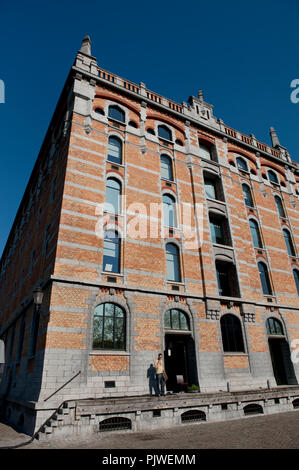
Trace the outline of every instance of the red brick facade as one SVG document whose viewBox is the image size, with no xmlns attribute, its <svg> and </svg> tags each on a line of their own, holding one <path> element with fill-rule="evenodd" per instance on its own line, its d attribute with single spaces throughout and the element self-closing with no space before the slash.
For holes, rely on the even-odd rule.
<svg viewBox="0 0 299 470">
<path fill-rule="evenodd" d="M 1 392 L 12 400 L 42 400 L 53 393 L 58 400 L 71 396 L 81 397 L 144 393 L 147 389 L 146 370 L 160 351 L 170 354 L 171 334 L 176 347 L 181 340 L 188 357 L 190 385 L 195 382 L 204 390 L 218 390 L 239 375 L 247 388 L 266 386 L 269 380 L 274 387 L 277 381 L 272 366 L 266 320 L 276 318 L 284 328 L 281 336 L 289 345 L 299 337 L 299 301 L 293 271 L 299 268 L 298 246 L 299 242 L 298 206 L 299 170 L 283 146 L 272 147 L 231 129 L 212 115 L 212 107 L 199 98 L 191 97 L 189 104 L 180 105 L 120 78 L 99 69 L 94 58 L 80 50 L 66 83 L 16 218 L 1 260 L 1 337 L 5 340 L 7 361 Z M 127 229 L 126 237 L 120 242 L 119 272 L 103 271 L 104 240 L 96 234 L 100 219 L 98 209 L 106 200 L 106 184 L 110 176 L 120 183 L 125 200 L 116 221 L 116 229 Z M 93 350 L 95 308 L 103 303 L 118 304 L 125 314 L 125 347 L 120 351 Z M 221 320 L 226 314 L 238 318 L 245 351 L 225 351 Z M 39 322 L 36 351 L 33 356 L 28 353 L 32 336 L 34 306 L 31 293 L 38 284 L 42 286 L 44 295 Z M 173 228 L 163 226 L 162 211 L 152 209 L 160 206 L 165 193 L 176 199 L 177 223 Z M 173 243 L 179 248 L 180 281 L 169 280 L 167 273 L 166 243 Z M 172 309 L 181 311 L 189 321 L 188 332 L 170 331 L 165 325 L 165 313 Z M 213 243 L 210 220 L 211 214 L 219 221 L 225 220 L 227 243 Z M 111 135 L 121 140 L 122 160 L 119 164 L 108 160 L 108 140 Z M 229 295 L 220 295 L 215 263 L 230 270 L 227 278 L 231 289 Z M 189 223 L 198 245 L 186 248 L 184 209 L 188 204 L 191 209 Z M 173 178 L 169 181 L 161 177 L 161 154 L 171 158 Z M 263 293 L 258 262 L 267 266 L 271 293 Z M 258 224 L 262 246 L 254 248 L 249 223 L 252 218 Z M 214 198 L 206 196 L 205 178 L 216 182 L 220 195 Z M 109 117 L 109 106 L 118 106 L 124 113 L 124 123 Z M 295 383 L 299 377 L 298 368 L 294 363 L 292 373 L 285 367 L 287 384 Z M 289 230 L 295 252 L 289 256 L 282 229 Z M 243 184 L 250 188 L 253 205 L 245 205 Z M 158 126 L 166 126 L 171 133 L 171 139 L 160 138 Z M 282 201 L 286 217 L 279 217 L 275 196 Z M 278 184 L 271 183 L 268 172 L 271 168 L 276 172 Z M 66 382 L 80 372 L 79 379 L 57 392 Z M 247 170 L 239 169 L 237 160 L 240 156 L 247 164 Z M 114 389 L 104 388 L 105 377 L 116 384 Z M 200 152 L 202 144 L 211 151 L 209 159 Z M 23 342 L 21 329 L 25 317 Z M 37 387 L 28 385 L 29 378 Z M 146 236 L 138 236 L 142 228 Z M 142 208 L 146 211 L 136 218 Z"/>
</svg>

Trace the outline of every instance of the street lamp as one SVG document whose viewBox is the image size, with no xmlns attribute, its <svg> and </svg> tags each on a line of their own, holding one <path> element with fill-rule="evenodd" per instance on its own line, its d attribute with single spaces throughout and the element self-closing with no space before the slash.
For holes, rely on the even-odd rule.
<svg viewBox="0 0 299 470">
<path fill-rule="evenodd" d="M 42 303 L 44 294 L 42 289 L 39 285 L 33 292 L 33 300 L 36 307 L 38 311 Z"/>
</svg>

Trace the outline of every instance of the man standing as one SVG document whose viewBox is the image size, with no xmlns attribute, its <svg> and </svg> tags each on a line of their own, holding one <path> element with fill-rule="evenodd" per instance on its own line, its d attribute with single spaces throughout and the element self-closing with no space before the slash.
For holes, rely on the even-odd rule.
<svg viewBox="0 0 299 470">
<path fill-rule="evenodd" d="M 159 353 L 158 358 L 155 362 L 154 365 L 156 370 L 157 384 L 157 395 L 165 395 L 165 391 L 164 386 L 165 382 L 164 381 L 164 374 L 165 374 L 163 362 L 161 353 Z"/>
</svg>

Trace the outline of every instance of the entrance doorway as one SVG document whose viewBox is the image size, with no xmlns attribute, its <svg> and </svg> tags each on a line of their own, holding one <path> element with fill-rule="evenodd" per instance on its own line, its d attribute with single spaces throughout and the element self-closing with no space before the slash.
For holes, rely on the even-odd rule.
<svg viewBox="0 0 299 470">
<path fill-rule="evenodd" d="M 278 386 L 279 385 L 285 385 L 297 383 L 294 372 L 293 365 L 291 361 L 290 352 L 289 346 L 287 342 L 284 338 L 269 338 L 269 348 L 272 362 L 273 372 Z"/>
<path fill-rule="evenodd" d="M 272 317 L 267 320 L 266 324 L 268 336 L 268 341 L 274 376 L 276 380 L 277 385 L 286 385 L 297 384 L 297 381 L 291 357 L 289 345 L 285 337 L 283 326 L 281 322 L 275 318 Z"/>
<path fill-rule="evenodd" d="M 164 360 L 165 368 L 168 378 L 166 385 L 168 391 L 178 392 L 184 389 L 187 385 L 198 385 L 198 380 L 197 375 L 195 353 L 194 341 L 190 335 L 178 334 L 166 334 L 165 339 L 165 345 Z M 182 382 L 186 384 L 184 388 L 180 382 L 180 375 L 182 378 Z"/>
</svg>

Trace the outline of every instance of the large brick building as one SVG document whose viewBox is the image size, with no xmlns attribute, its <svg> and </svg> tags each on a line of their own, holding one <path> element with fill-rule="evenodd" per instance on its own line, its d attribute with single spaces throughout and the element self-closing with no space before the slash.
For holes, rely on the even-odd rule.
<svg viewBox="0 0 299 470">
<path fill-rule="evenodd" d="M 296 246 L 299 242 L 298 204 L 299 168 L 279 141 L 274 129 L 270 130 L 272 145 L 261 143 L 253 135 L 247 136 L 229 127 L 213 115 L 213 106 L 204 101 L 202 92 L 190 97 L 187 103 L 179 104 L 148 90 L 144 83 L 134 84 L 100 68 L 91 53 L 90 39 L 86 37 L 71 69 L 36 162 L 1 259 L 0 335 L 5 344 L 6 358 L 0 391 L 7 419 L 31 433 L 63 400 L 148 394 L 151 367 L 159 352 L 163 352 L 170 391 L 178 390 L 180 380 L 191 385 L 199 385 L 202 392 L 268 388 L 298 384 L 299 366 L 291 360 L 290 348 L 299 337 L 299 254 Z M 43 295 L 41 306 L 36 296 L 39 289 Z"/>
</svg>

